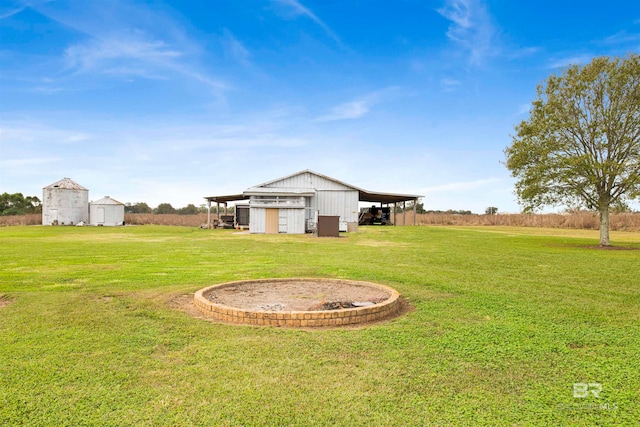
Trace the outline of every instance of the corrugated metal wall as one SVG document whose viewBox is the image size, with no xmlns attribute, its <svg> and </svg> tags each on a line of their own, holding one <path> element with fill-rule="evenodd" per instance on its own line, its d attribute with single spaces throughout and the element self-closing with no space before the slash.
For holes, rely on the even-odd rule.
<svg viewBox="0 0 640 427">
<path fill-rule="evenodd" d="M 266 233 L 266 208 L 260 208 L 250 207 L 250 223 L 249 227 L 251 233 Z"/>
<path fill-rule="evenodd" d="M 305 210 L 300 208 L 292 209 L 280 208 L 278 213 L 279 223 L 279 232 L 290 234 L 305 234 Z M 266 233 L 266 209 L 251 207 L 250 210 L 250 233 Z"/>
<path fill-rule="evenodd" d="M 316 195 L 317 201 L 317 208 L 320 215 L 333 215 L 340 216 L 340 222 L 358 222 L 358 206 L 359 192 L 354 190 L 344 191 L 318 191 Z"/>
<path fill-rule="evenodd" d="M 122 225 L 124 221 L 124 205 L 112 205 L 90 204 L 89 208 L 90 212 L 90 225 L 100 225 L 111 226 Z M 104 217 L 99 219 L 98 209 L 104 209 Z M 104 220 L 100 223 L 100 219 Z"/>
</svg>

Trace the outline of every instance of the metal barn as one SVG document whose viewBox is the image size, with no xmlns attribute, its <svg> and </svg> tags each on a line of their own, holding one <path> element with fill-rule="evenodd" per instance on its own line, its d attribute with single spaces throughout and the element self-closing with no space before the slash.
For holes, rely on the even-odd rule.
<svg viewBox="0 0 640 427">
<path fill-rule="evenodd" d="M 218 203 L 218 212 L 220 212 L 220 202 L 226 206 L 228 201 L 249 200 L 249 229 L 251 233 L 278 234 L 276 233 L 299 234 L 317 231 L 318 216 L 334 216 L 339 218 L 339 231 L 357 231 L 359 216 L 358 201 L 388 203 L 410 200 L 416 201 L 421 196 L 369 192 L 330 177 L 308 170 L 299 172 L 246 189 L 242 194 L 206 197 L 209 209 L 208 223 L 211 224 L 210 212 L 212 202 Z"/>
<path fill-rule="evenodd" d="M 69 178 L 63 178 L 63 179 L 43 188 L 42 221 L 42 225 L 75 225 L 81 222 L 88 222 L 88 190 Z"/>
<path fill-rule="evenodd" d="M 124 225 L 124 215 L 125 208 L 124 204 L 107 196 L 99 200 L 89 203 L 90 223 L 91 225 L 102 226 L 113 226 Z"/>
</svg>

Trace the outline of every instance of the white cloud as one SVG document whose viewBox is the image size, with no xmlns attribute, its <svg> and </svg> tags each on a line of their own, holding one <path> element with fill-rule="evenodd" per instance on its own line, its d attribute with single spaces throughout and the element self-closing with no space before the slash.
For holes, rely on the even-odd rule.
<svg viewBox="0 0 640 427">
<path fill-rule="evenodd" d="M 388 98 L 390 94 L 398 92 L 399 87 L 395 86 L 391 86 L 371 93 L 354 100 L 339 104 L 329 109 L 327 113 L 315 119 L 318 122 L 323 122 L 356 119 L 366 116 L 374 105 L 379 104 L 383 99 Z"/>
<path fill-rule="evenodd" d="M 356 119 L 365 116 L 369 111 L 374 101 L 370 99 L 360 99 L 338 105 L 330 109 L 328 113 L 316 119 L 321 122 L 343 120 Z"/>
<path fill-rule="evenodd" d="M 451 22 L 447 32 L 447 37 L 451 40 L 459 45 L 469 53 L 469 60 L 472 65 L 479 65 L 483 63 L 486 58 L 496 55 L 498 50 L 496 46 L 497 40 L 497 34 L 486 7 L 482 4 L 480 0 L 447 0 L 444 7 L 437 9 L 438 13 Z"/>
<path fill-rule="evenodd" d="M 224 49 L 227 57 L 231 58 L 239 63 L 244 66 L 248 66 L 252 65 L 250 59 L 251 55 L 247 48 L 226 28 L 223 31 L 223 38 L 222 40 Z"/>
<path fill-rule="evenodd" d="M 441 84 L 443 88 L 446 92 L 451 92 L 456 90 L 461 86 L 461 82 L 458 80 L 450 78 L 444 78 L 441 80 Z"/>
<path fill-rule="evenodd" d="M 67 48 L 65 52 L 69 67 L 79 72 L 86 72 L 104 68 L 104 64 L 113 61 L 122 60 L 133 60 L 141 63 L 162 64 L 181 56 L 180 52 L 167 46 L 163 41 L 147 39 L 145 35 L 139 32 L 126 31 L 121 33 L 90 40 L 86 43 L 73 45 Z M 126 67 L 129 74 L 133 68 Z"/>
<path fill-rule="evenodd" d="M 585 64 L 591 61 L 594 55 L 586 54 L 580 54 L 578 55 L 574 55 L 558 58 L 553 60 L 549 63 L 547 67 L 551 69 L 562 68 L 572 65 L 580 65 Z"/>
<path fill-rule="evenodd" d="M 518 110 L 517 115 L 518 116 L 522 115 L 527 114 L 531 111 L 532 106 L 531 103 L 527 103 L 521 105 Z"/>
<path fill-rule="evenodd" d="M 304 6 L 297 0 L 274 0 L 279 4 L 288 7 L 290 11 L 292 11 L 295 16 L 304 16 L 310 19 L 322 28 L 327 34 L 331 38 L 340 46 L 343 46 L 341 41 L 332 29 L 312 12 L 311 10 Z"/>
</svg>

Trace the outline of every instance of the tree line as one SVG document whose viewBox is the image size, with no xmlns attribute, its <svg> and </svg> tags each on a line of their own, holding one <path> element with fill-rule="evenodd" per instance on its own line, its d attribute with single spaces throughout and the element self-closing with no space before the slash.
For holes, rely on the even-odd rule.
<svg viewBox="0 0 640 427">
<path fill-rule="evenodd" d="M 0 195 L 0 216 L 8 216 L 41 213 L 42 209 L 40 198 L 33 196 L 25 196 L 21 193 L 10 194 L 6 192 Z"/>
<path fill-rule="evenodd" d="M 125 203 L 125 213 L 136 214 L 167 214 L 190 215 L 194 215 L 202 213 L 207 213 L 207 208 L 205 204 L 203 204 L 197 207 L 193 204 L 189 204 L 185 207 L 179 208 L 175 208 L 169 203 L 160 203 L 156 208 L 152 208 L 146 203 L 142 202 L 138 202 L 133 204 L 129 203 Z M 211 206 L 211 213 L 217 213 L 217 206 Z M 228 212 L 233 212 L 233 207 L 227 209 Z"/>
<path fill-rule="evenodd" d="M 0 195 L 0 216 L 10 216 L 42 213 L 42 202 L 37 196 L 25 196 L 21 193 L 10 194 L 6 192 Z M 197 207 L 193 204 L 189 204 L 185 207 L 179 208 L 175 208 L 169 203 L 160 203 L 156 208 L 152 208 L 146 203 L 142 202 L 125 204 L 125 213 L 158 214 L 166 214 L 193 215 L 207 212 L 207 208 L 204 204 Z M 217 213 L 217 206 L 213 206 L 211 209 L 213 213 Z M 230 208 L 226 211 L 232 212 L 234 208 Z"/>
</svg>

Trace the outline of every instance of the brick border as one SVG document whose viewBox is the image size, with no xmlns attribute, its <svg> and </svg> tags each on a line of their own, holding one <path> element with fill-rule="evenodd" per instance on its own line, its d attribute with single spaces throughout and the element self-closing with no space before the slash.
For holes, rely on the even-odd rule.
<svg viewBox="0 0 640 427">
<path fill-rule="evenodd" d="M 284 327 L 332 327 L 365 323 L 380 320 L 397 314 L 401 310 L 400 295 L 395 289 L 386 286 L 368 282 L 334 279 L 304 278 L 283 278 L 281 279 L 259 279 L 228 282 L 211 286 L 198 290 L 194 296 L 194 306 L 207 317 L 221 321 L 241 324 L 260 325 Z M 207 299 L 204 295 L 209 291 L 215 288 L 227 287 L 247 283 L 270 283 L 283 281 L 295 281 L 330 282 L 372 287 L 381 289 L 389 293 L 390 297 L 381 303 L 370 306 L 336 310 L 314 311 L 257 311 L 218 304 Z"/>
</svg>

